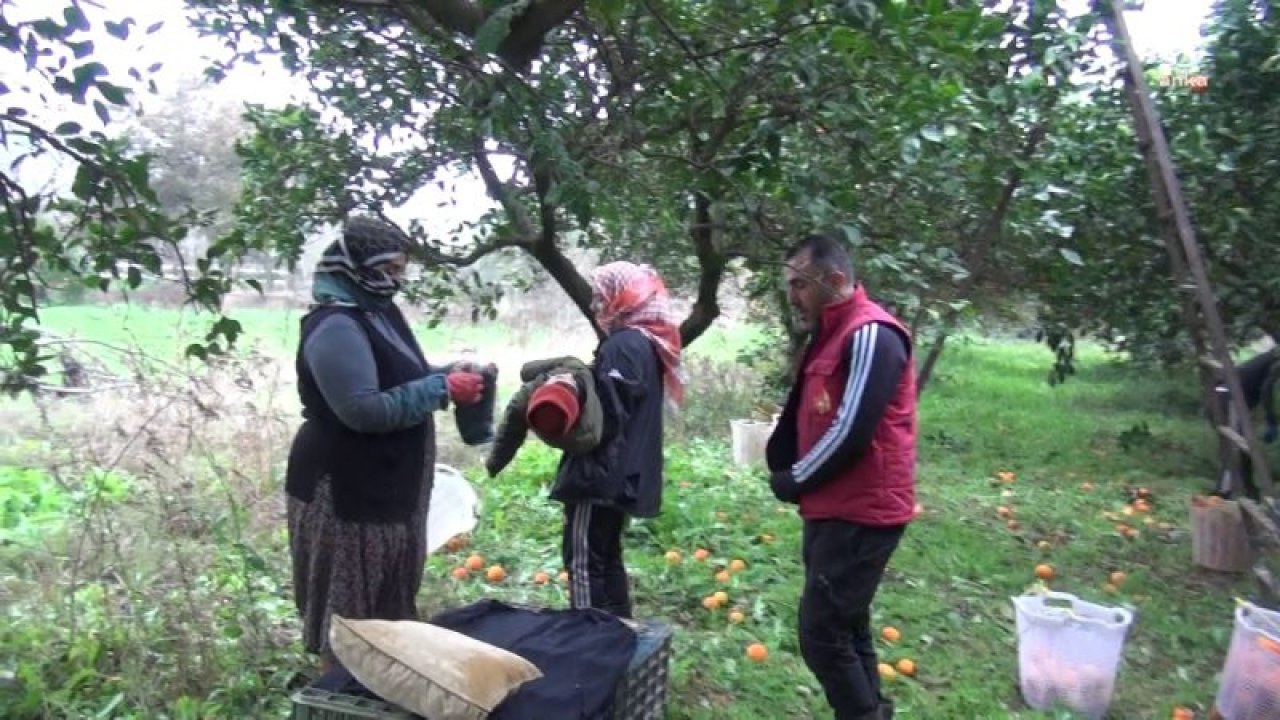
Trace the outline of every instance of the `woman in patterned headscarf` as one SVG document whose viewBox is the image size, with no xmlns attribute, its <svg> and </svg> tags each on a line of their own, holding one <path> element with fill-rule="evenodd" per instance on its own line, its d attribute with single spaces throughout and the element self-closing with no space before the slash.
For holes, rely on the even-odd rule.
<svg viewBox="0 0 1280 720">
<path fill-rule="evenodd" d="M 481 375 L 429 365 L 393 298 L 399 289 L 408 259 L 409 239 L 397 226 L 379 219 L 360 216 L 347 219 L 341 236 L 325 250 L 314 271 L 312 308 L 303 318 L 297 358 L 298 385 L 305 419 L 295 438 L 288 461 L 286 486 L 288 521 L 295 599 L 302 620 L 304 648 L 321 656 L 324 669 L 334 662 L 328 647 L 329 618 L 334 612 L 348 618 L 413 619 L 427 549 L 425 523 L 433 479 L 435 440 L 432 412 L 445 408 L 448 399 L 467 405 L 480 397 Z"/>
<path fill-rule="evenodd" d="M 595 452 L 564 456 L 551 497 L 566 504 L 562 553 L 571 578 L 571 601 L 574 607 L 596 607 L 622 617 L 631 617 L 629 581 L 623 560 L 622 535 L 628 517 L 654 517 L 660 512 L 663 490 L 663 394 L 676 404 L 683 400 L 684 380 L 680 369 L 681 339 L 665 286 L 653 268 L 628 262 L 613 262 L 600 267 L 594 274 L 592 307 L 597 323 L 607 334 L 596 351 L 594 370 L 602 405 L 606 410 L 605 434 Z"/>
</svg>

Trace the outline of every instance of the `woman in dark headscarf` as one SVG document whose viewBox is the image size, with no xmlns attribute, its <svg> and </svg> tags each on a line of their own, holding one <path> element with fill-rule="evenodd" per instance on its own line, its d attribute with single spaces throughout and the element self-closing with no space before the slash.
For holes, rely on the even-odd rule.
<svg viewBox="0 0 1280 720">
<path fill-rule="evenodd" d="M 408 259 L 409 239 L 397 226 L 376 218 L 358 216 L 347 219 L 342 236 L 326 249 L 314 272 L 312 309 L 302 318 L 297 362 L 298 384 L 305 419 L 292 445 L 287 468 L 288 524 L 296 605 L 302 619 L 305 650 L 321 656 L 324 669 L 334 662 L 328 646 L 329 619 L 334 612 L 348 618 L 413 619 L 426 556 L 426 517 L 432 487 L 435 452 L 433 412 L 444 408 L 449 400 L 465 405 L 479 400 L 483 377 L 453 366 L 430 366 L 393 298 L 399 290 Z"/>
</svg>

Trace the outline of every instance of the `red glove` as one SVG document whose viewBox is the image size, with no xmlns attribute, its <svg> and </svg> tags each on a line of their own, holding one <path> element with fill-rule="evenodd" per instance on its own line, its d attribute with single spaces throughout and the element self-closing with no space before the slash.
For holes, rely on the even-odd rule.
<svg viewBox="0 0 1280 720">
<path fill-rule="evenodd" d="M 451 400 L 458 405 L 470 405 L 480 401 L 484 388 L 484 379 L 482 375 L 471 372 L 451 372 L 446 377 L 446 382 Z"/>
</svg>

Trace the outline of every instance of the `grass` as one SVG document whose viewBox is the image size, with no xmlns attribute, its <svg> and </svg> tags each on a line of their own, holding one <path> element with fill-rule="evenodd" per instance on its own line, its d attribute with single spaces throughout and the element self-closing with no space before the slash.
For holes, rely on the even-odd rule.
<svg viewBox="0 0 1280 720">
<path fill-rule="evenodd" d="M 1208 715 L 1229 640 L 1234 597 L 1252 591 L 1246 579 L 1197 569 L 1191 561 L 1188 501 L 1207 489 L 1214 471 L 1206 426 L 1194 413 L 1195 388 L 1161 376 L 1136 372 L 1091 347 L 1082 349 L 1079 374 L 1055 389 L 1044 383 L 1050 355 L 1038 345 L 970 339 L 949 346 L 920 408 L 919 497 L 925 512 L 909 529 L 892 562 L 874 608 L 874 625 L 900 628 L 898 643 L 877 642 L 884 661 L 914 660 L 918 674 L 887 684 L 904 718 L 1026 718 L 1047 716 L 1028 710 L 1019 698 L 1012 597 L 1032 586 L 1037 563 L 1054 566 L 1053 589 L 1137 611 L 1112 705 L 1113 718 L 1164 718 L 1178 704 Z M 53 715 L 93 714 L 112 702 L 114 717 L 259 717 L 285 713 L 290 676 L 311 671 L 297 650 L 279 505 L 280 469 L 295 416 L 288 415 L 264 453 L 261 473 L 240 478 L 228 469 L 184 492 L 184 508 L 217 533 L 179 533 L 182 546 L 204 561 L 192 593 L 215 608 L 208 617 L 226 659 L 195 685 L 147 675 L 141 668 L 173 660 L 172 627 L 190 627 L 196 608 L 143 587 L 138 598 L 155 602 L 148 614 L 96 614 L 93 653 L 70 639 L 57 613 L 60 548 L 23 546 L 0 555 L 0 590 L 18 623 L 0 634 L 0 669 L 17 665 L 23 678 L 46 678 L 39 697 L 8 705 L 0 692 L 0 715 L 22 717 L 41 707 Z M 726 412 L 755 401 L 739 375 L 709 373 L 691 388 L 690 416 L 709 406 L 726 409 L 684 429 L 667 450 L 667 490 L 662 517 L 633 523 L 625 539 L 638 613 L 676 625 L 669 716 L 676 720 L 828 717 L 820 691 L 800 659 L 795 637 L 796 606 L 802 581 L 798 518 L 769 495 L 762 470 L 730 466 Z M 420 603 L 425 614 L 487 596 L 556 607 L 568 603 L 562 583 L 534 584 L 535 572 L 559 575 L 559 507 L 545 498 L 556 455 L 530 441 L 504 475 L 489 481 L 471 465 L 465 469 L 483 496 L 484 513 L 465 550 L 430 557 Z M 124 343 L 130 333 L 157 355 L 182 347 L 162 331 L 175 315 L 139 308 L 128 309 L 128 334 L 120 326 L 118 309 L 56 309 L 44 316 L 56 331 Z M 497 330 L 441 330 L 423 334 L 424 344 L 445 350 L 464 341 L 511 364 L 532 354 L 505 346 Z M 251 337 L 288 352 L 297 314 L 238 311 Z M 150 543 L 164 549 L 172 521 L 119 526 L 119 560 L 142 563 L 139 549 Z M 245 433 L 215 434 L 215 424 L 235 421 L 224 417 L 199 426 L 211 457 L 247 458 Z M 453 579 L 449 573 L 474 551 L 509 570 L 503 583 Z M 708 364 L 732 357 L 751 330 L 717 330 L 701 351 Z M 43 467 L 37 438 L 27 438 L 0 454 L 11 468 Z M 270 641 L 253 634 L 221 634 L 241 612 L 264 618 Z M 727 622 L 728 608 L 708 611 L 701 600 L 721 589 L 746 616 L 740 625 Z M 1153 496 L 1150 522 L 1121 514 L 1138 486 Z M 136 668 L 109 661 L 131 647 L 149 660 Z M 734 558 L 747 564 L 725 584 L 713 577 Z M 770 649 L 763 663 L 747 660 L 744 648 L 756 641 Z M 129 487 L 141 487 L 147 472 L 162 474 L 153 461 L 135 472 Z M 1114 592 L 1103 587 L 1117 569 L 1128 577 Z M 226 506 L 258 508 L 256 518 L 227 513 Z M 1139 530 L 1131 540 L 1116 530 L 1120 520 Z M 78 591 L 110 586 L 105 580 L 85 580 Z M 66 502 L 40 502 L 50 512 L 64 512 Z M 698 547 L 711 551 L 706 562 L 692 559 Z M 682 553 L 678 565 L 663 558 L 670 549 Z M 995 480 L 1000 471 L 1015 473 L 1011 484 Z M 1011 530 L 1001 506 L 1020 524 Z"/>
</svg>

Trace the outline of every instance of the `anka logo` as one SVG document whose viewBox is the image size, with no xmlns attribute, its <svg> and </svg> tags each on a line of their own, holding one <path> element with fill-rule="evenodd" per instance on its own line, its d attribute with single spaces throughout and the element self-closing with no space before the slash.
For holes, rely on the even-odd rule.
<svg viewBox="0 0 1280 720">
<path fill-rule="evenodd" d="M 1161 88 L 1185 89 L 1197 93 L 1206 92 L 1209 88 L 1209 79 L 1207 75 L 1182 71 L 1169 71 L 1165 70 L 1158 77 L 1158 82 Z"/>
</svg>

